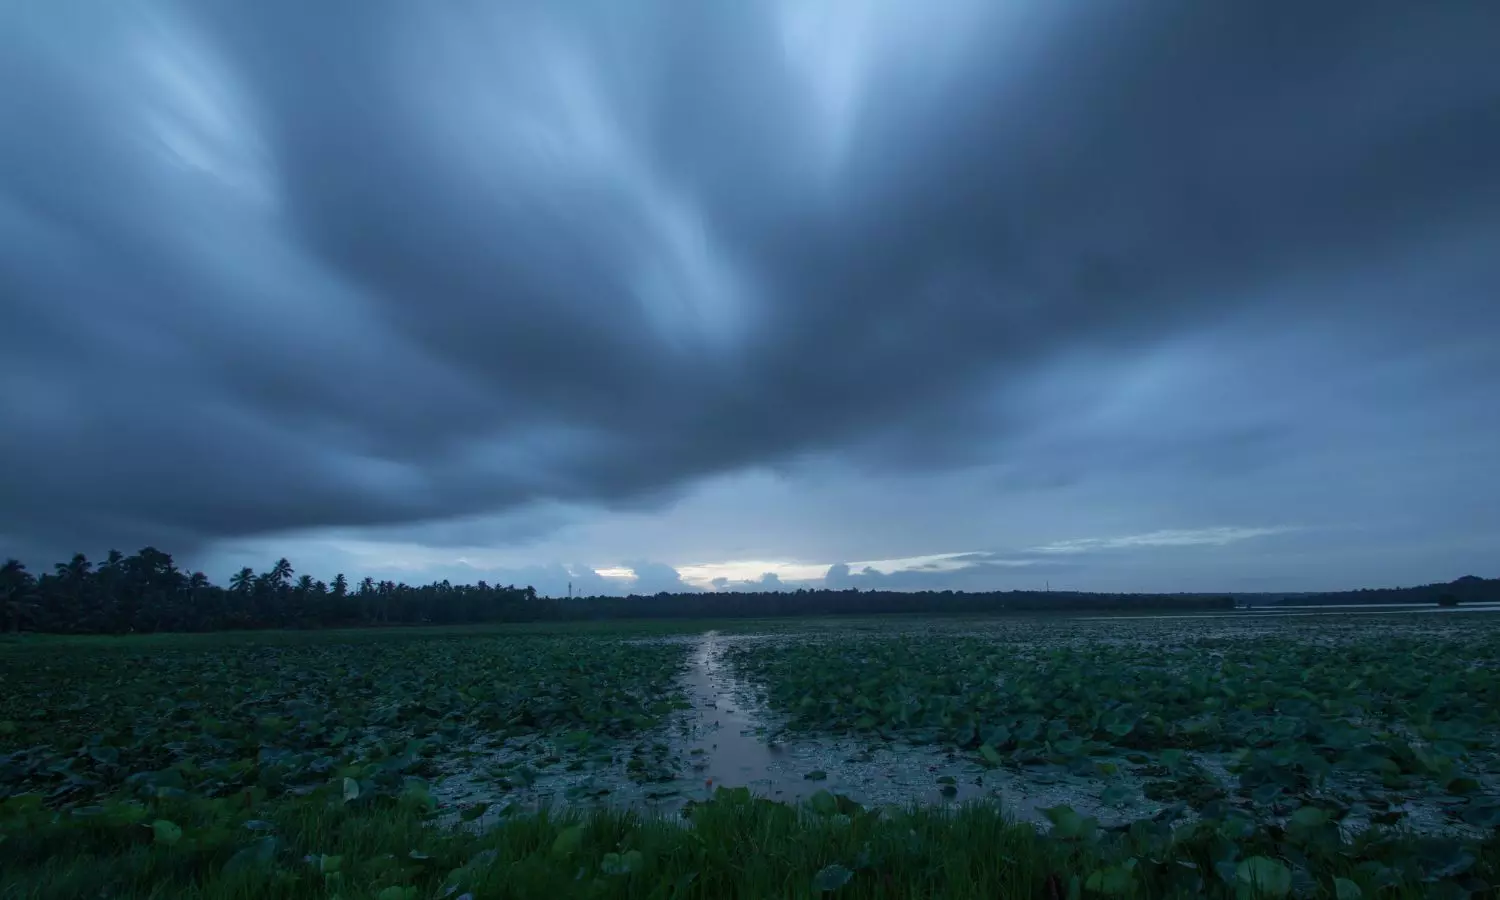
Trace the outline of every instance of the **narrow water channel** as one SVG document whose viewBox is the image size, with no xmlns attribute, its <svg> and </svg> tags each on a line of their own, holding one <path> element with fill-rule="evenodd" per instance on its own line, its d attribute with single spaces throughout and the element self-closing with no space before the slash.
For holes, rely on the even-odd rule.
<svg viewBox="0 0 1500 900">
<path fill-rule="evenodd" d="M 1092 809 L 1101 785 L 1073 779 L 1040 780 L 982 766 L 970 755 L 938 747 L 844 737 L 787 736 L 759 701 L 757 689 L 736 676 L 725 652 L 735 642 L 782 639 L 772 636 L 707 632 L 693 637 L 680 687 L 689 704 L 663 725 L 635 740 L 588 751 L 586 766 L 544 737 L 514 738 L 455 759 L 433 790 L 443 807 L 452 810 L 484 804 L 491 810 L 475 824 L 484 825 L 501 809 L 569 805 L 610 805 L 672 813 L 691 801 L 708 800 L 718 787 L 749 788 L 754 795 L 784 802 L 799 802 L 822 790 L 844 795 L 867 806 L 999 802 L 1019 821 L 1042 821 L 1044 807 L 1064 803 L 1109 817 L 1108 811 Z M 677 777 L 642 780 L 629 764 L 646 749 Z"/>
<path fill-rule="evenodd" d="M 711 630 L 702 635 L 692 653 L 683 688 L 692 705 L 686 729 L 685 757 L 690 770 L 698 776 L 696 787 L 706 793 L 717 786 L 750 788 L 753 794 L 783 801 L 801 800 L 820 790 L 843 794 L 865 804 L 959 802 L 993 796 L 992 785 L 986 785 L 986 771 L 971 760 L 935 748 L 858 742 L 850 739 L 774 739 L 773 717 L 759 705 L 754 688 L 736 677 L 723 655 L 732 641 L 757 640 L 758 636 L 725 636 Z"/>
<path fill-rule="evenodd" d="M 687 737 L 682 748 L 690 770 L 704 786 L 749 787 L 755 792 L 768 794 L 777 790 L 778 779 L 770 766 L 778 761 L 780 746 L 769 745 L 764 738 L 768 728 L 755 706 L 751 689 L 734 677 L 723 658 L 725 641 L 717 631 L 708 631 L 700 638 L 691 654 L 689 667 L 683 678 L 683 689 L 691 705 L 682 724 Z"/>
</svg>

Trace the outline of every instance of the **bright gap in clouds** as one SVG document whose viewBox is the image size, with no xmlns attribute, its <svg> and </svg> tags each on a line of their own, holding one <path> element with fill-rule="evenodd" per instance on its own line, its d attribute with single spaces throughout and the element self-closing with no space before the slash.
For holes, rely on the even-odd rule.
<svg viewBox="0 0 1500 900">
<path fill-rule="evenodd" d="M 847 587 L 850 575 L 873 580 L 865 583 L 871 588 L 944 589 L 941 577 L 979 570 L 995 571 L 1050 567 L 1056 559 L 1100 554 L 1127 562 L 1135 554 L 1172 550 L 1203 551 L 1299 530 L 1293 527 L 1219 527 L 1195 529 L 1164 529 L 1142 534 L 1067 539 L 1023 548 L 938 553 L 898 558 L 840 561 L 753 559 L 677 565 L 649 562 L 604 565 L 581 564 L 515 568 L 485 548 L 440 548 L 411 543 L 335 540 L 320 543 L 343 558 L 333 568 L 412 582 L 446 578 L 462 583 L 484 580 L 505 583 L 531 580 L 543 594 L 562 595 L 570 590 L 574 595 L 652 593 L 669 586 L 674 574 L 686 588 L 710 591 Z M 293 560 L 298 569 L 330 580 L 335 573 L 327 562 L 319 562 L 316 555 L 305 563 Z M 988 589 L 1012 589 L 1029 585 L 995 584 Z"/>
<path fill-rule="evenodd" d="M 835 562 L 814 562 L 778 560 L 734 560 L 724 562 L 684 565 L 675 567 L 684 581 L 698 587 L 710 589 L 719 578 L 729 583 L 758 581 L 766 575 L 773 575 L 783 583 L 800 582 L 821 582 Z M 962 558 L 971 555 L 962 551 L 892 559 L 855 561 L 846 563 L 852 571 L 862 572 L 868 569 L 883 574 L 915 570 L 932 572 L 955 571 L 970 566 Z M 598 570 L 600 574 L 610 578 L 609 572 L 620 571 L 630 573 L 626 570 Z"/>
<path fill-rule="evenodd" d="M 732 582 L 754 581 L 769 573 L 784 581 L 804 581 L 823 578 L 830 564 L 807 563 L 793 561 L 737 560 L 715 563 L 685 565 L 676 567 L 685 582 L 701 587 L 710 587 L 716 579 L 722 578 Z"/>
</svg>

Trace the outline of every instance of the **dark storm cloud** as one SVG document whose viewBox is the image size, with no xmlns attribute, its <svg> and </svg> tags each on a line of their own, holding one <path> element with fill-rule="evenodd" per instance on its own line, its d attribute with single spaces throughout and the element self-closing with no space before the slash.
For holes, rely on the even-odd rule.
<svg viewBox="0 0 1500 900">
<path fill-rule="evenodd" d="M 821 31 L 804 4 L 380 4 L 11 4 L 0 15 L 0 473 L 0 539 L 57 548 L 152 540 L 171 544 L 319 526 L 393 526 L 555 501 L 616 504 L 663 496 L 698 475 L 811 454 L 848 454 L 867 464 L 905 468 L 964 464 L 985 435 L 1026 442 L 1043 416 L 1006 392 L 1059 355 L 1115 352 L 1243 317 L 1326 329 L 1356 363 L 1370 335 L 1403 333 L 1419 357 L 1495 327 L 1496 266 L 1486 244 L 1500 222 L 1500 9 L 1491 4 L 1205 4 L 1178 0 L 1141 6 L 951 4 L 916 23 L 907 4 L 874 5 Z M 1288 431 L 1271 421 L 1187 430 L 1169 452 L 1150 441 L 1091 450 L 1020 478 L 1065 483 L 1100 465 L 1173 465 L 1236 473 L 1280 447 Z M 1413 282 L 1395 293 L 1372 269 L 1409 260 Z M 1299 279 L 1329 290 L 1281 291 Z"/>
</svg>

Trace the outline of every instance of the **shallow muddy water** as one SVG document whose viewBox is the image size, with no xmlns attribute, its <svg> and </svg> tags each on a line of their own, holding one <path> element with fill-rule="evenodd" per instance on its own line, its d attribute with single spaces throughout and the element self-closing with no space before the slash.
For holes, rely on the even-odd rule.
<svg viewBox="0 0 1500 900">
<path fill-rule="evenodd" d="M 757 690 L 737 677 L 724 657 L 725 647 L 738 642 L 788 639 L 783 635 L 727 634 L 711 631 L 685 639 L 693 644 L 679 685 L 689 705 L 639 741 L 623 741 L 582 753 L 569 751 L 548 739 L 514 739 L 477 748 L 449 762 L 433 790 L 442 807 L 451 811 L 486 803 L 490 808 L 475 824 L 489 823 L 510 804 L 525 810 L 543 806 L 603 804 L 667 812 L 680 809 L 690 801 L 709 799 L 717 787 L 748 787 L 754 795 L 785 802 L 801 801 L 821 790 L 844 795 L 867 806 L 997 802 L 1020 821 L 1044 821 L 1043 808 L 1063 803 L 1108 822 L 1152 814 L 1162 806 L 1148 802 L 1117 810 L 1102 806 L 1097 799 L 1107 781 L 1057 774 L 1027 777 L 981 766 L 973 758 L 938 747 L 836 738 L 824 739 L 788 737 L 759 702 Z M 645 756 L 676 777 L 642 778 L 629 761 Z M 1119 775 L 1111 783 L 1140 781 Z"/>
<path fill-rule="evenodd" d="M 925 747 L 876 746 L 846 741 L 783 740 L 774 737 L 773 722 L 761 706 L 752 687 L 737 679 L 723 658 L 724 647 L 731 641 L 764 639 L 756 636 L 727 636 L 708 631 L 698 642 L 683 683 L 693 706 L 689 713 L 686 753 L 690 769 L 701 777 L 702 787 L 748 787 L 757 795 L 779 800 L 801 800 L 822 789 L 845 795 L 866 804 L 960 801 L 989 796 L 981 768 L 956 756 Z"/>
</svg>

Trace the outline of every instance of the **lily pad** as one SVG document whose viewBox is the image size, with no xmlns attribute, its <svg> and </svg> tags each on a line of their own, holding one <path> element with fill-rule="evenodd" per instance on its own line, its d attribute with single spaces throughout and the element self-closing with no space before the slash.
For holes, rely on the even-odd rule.
<svg viewBox="0 0 1500 900">
<path fill-rule="evenodd" d="M 182 828 L 173 822 L 163 819 L 159 819 L 151 823 L 155 842 L 170 846 L 174 845 L 180 841 L 183 835 Z"/>
<path fill-rule="evenodd" d="M 552 856 L 562 858 L 569 857 L 581 847 L 583 838 L 583 827 L 579 825 L 572 825 L 561 830 L 554 839 L 551 849 Z"/>
<path fill-rule="evenodd" d="M 812 880 L 812 888 L 814 892 L 819 893 L 833 892 L 846 885 L 853 878 L 854 871 L 842 865 L 834 864 L 825 867 L 816 873 Z"/>
<path fill-rule="evenodd" d="M 1237 881 L 1264 896 L 1275 897 L 1283 897 L 1290 893 L 1293 880 L 1292 871 L 1283 863 L 1265 856 L 1254 856 L 1239 862 L 1235 871 Z"/>
</svg>

